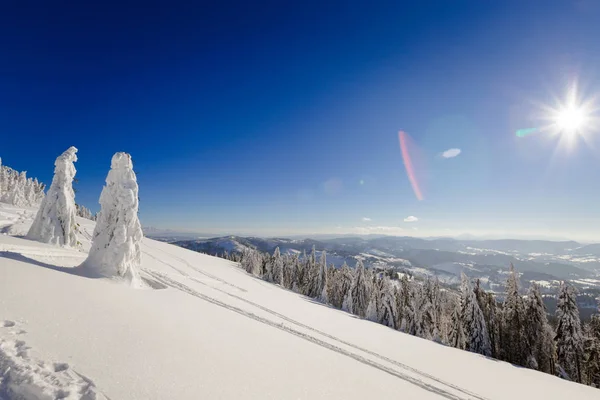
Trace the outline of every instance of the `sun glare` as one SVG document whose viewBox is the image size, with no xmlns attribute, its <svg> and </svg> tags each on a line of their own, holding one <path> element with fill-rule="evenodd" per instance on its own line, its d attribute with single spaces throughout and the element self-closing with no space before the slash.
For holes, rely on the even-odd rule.
<svg viewBox="0 0 600 400">
<path fill-rule="evenodd" d="M 579 107 L 571 106 L 557 112 L 556 119 L 556 123 L 559 129 L 563 132 L 569 134 L 574 134 L 578 132 L 585 127 L 587 116 L 585 111 Z"/>
</svg>

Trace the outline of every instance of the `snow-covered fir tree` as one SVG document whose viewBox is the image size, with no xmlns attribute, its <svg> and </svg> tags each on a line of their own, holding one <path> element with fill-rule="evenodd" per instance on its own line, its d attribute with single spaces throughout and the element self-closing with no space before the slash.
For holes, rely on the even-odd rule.
<svg viewBox="0 0 600 400">
<path fill-rule="evenodd" d="M 338 273 L 335 274 L 335 279 L 332 284 L 333 288 L 333 295 L 330 301 L 334 307 L 343 308 L 343 304 L 344 300 L 349 292 L 353 281 L 353 273 L 349 266 L 344 262 Z"/>
<path fill-rule="evenodd" d="M 381 279 L 379 292 L 380 294 L 380 306 L 378 320 L 384 325 L 396 329 L 397 312 L 396 307 L 396 291 L 390 280 L 386 275 Z"/>
<path fill-rule="evenodd" d="M 370 296 L 370 284 L 363 262 L 359 259 L 356 264 L 353 282 L 347 296 L 347 303 L 348 311 L 361 317 L 365 318 Z"/>
<path fill-rule="evenodd" d="M 283 260 L 280 253 L 279 247 L 277 247 L 274 252 L 272 259 L 272 275 L 271 280 L 275 283 L 283 286 Z"/>
<path fill-rule="evenodd" d="M 381 280 L 375 277 L 371 282 L 370 288 L 371 287 L 369 300 L 366 312 L 366 319 L 375 322 L 379 323 L 380 310 L 381 306 L 380 303 L 381 299 L 380 288 L 380 282 Z"/>
<path fill-rule="evenodd" d="M 408 322 L 410 318 L 409 312 L 410 296 L 412 291 L 410 283 L 406 274 L 404 274 L 400 281 L 400 285 L 397 291 L 396 302 L 396 309 L 397 313 L 396 320 L 396 328 L 403 332 L 407 332 L 407 328 Z"/>
<path fill-rule="evenodd" d="M 77 234 L 76 211 L 74 195 L 72 184 L 76 171 L 73 163 L 78 160 L 76 155 L 77 151 L 76 147 L 71 147 L 56 159 L 53 180 L 47 194 L 38 211 L 35 219 L 27 235 L 29 239 L 66 247 L 78 247 Z"/>
<path fill-rule="evenodd" d="M 316 286 L 319 294 L 317 298 L 320 301 L 324 303 L 329 303 L 328 292 L 328 280 L 326 254 L 325 250 L 322 250 L 318 266 L 317 282 Z"/>
<path fill-rule="evenodd" d="M 503 319 L 501 345 L 503 353 L 502 357 L 507 361 L 517 365 L 526 366 L 529 359 L 530 349 L 527 343 L 527 338 L 525 332 L 525 309 L 523 297 L 519 294 L 518 277 L 513 265 L 511 263 L 510 271 L 506 286 L 506 295 L 503 307 Z"/>
<path fill-rule="evenodd" d="M 305 285 L 304 294 L 313 298 L 317 298 L 321 295 L 320 278 L 321 270 L 320 265 L 317 261 L 316 250 L 314 245 L 311 252 L 306 260 L 306 264 L 305 267 L 307 272 Z"/>
<path fill-rule="evenodd" d="M 475 293 L 472 288 L 469 280 L 466 275 L 462 272 L 461 297 L 462 319 L 463 319 L 465 338 L 465 349 L 469 351 L 485 355 L 486 356 L 491 356 L 491 346 L 484 316 L 477 301 Z"/>
<path fill-rule="evenodd" d="M 245 249 L 242 254 L 241 259 L 241 264 L 244 269 L 250 274 L 257 276 L 259 276 L 262 267 L 263 257 L 259 252 L 253 249 Z"/>
<path fill-rule="evenodd" d="M 91 220 L 95 220 L 95 217 L 89 209 L 84 206 L 77 204 L 76 205 L 76 212 L 77 216 L 87 219 Z"/>
<path fill-rule="evenodd" d="M 456 348 L 465 350 L 466 339 L 464 331 L 464 324 L 462 316 L 461 302 L 457 300 L 452 310 L 450 330 L 448 336 L 448 340 L 450 345 Z"/>
<path fill-rule="evenodd" d="M 119 152 L 112 157 L 110 170 L 106 179 L 106 184 L 102 191 L 99 202 L 101 207 L 93 234 L 92 245 L 88 257 L 82 266 L 105 276 L 122 278 L 131 283 L 132 286 L 139 287 L 143 285 L 139 275 L 139 269 L 141 265 L 141 252 L 140 245 L 143 235 L 138 216 L 139 199 L 138 194 L 138 186 L 130 154 Z"/>
<path fill-rule="evenodd" d="M 547 334 L 550 328 L 547 317 L 547 313 L 539 287 L 534 282 L 529 289 L 526 303 L 525 330 L 526 332 L 527 342 L 530 347 L 530 359 L 528 363 L 529 367 L 548 373 L 554 374 L 555 347 L 554 342 L 551 337 Z"/>
<path fill-rule="evenodd" d="M 432 314 L 431 310 L 432 306 L 423 285 L 413 285 L 408 310 L 408 320 L 407 333 L 430 340 L 432 339 L 433 327 Z"/>
<path fill-rule="evenodd" d="M 2 164 L 0 158 L 0 202 L 11 204 L 20 207 L 34 207 L 39 205 L 43 197 L 43 193 L 44 185 L 39 183 L 37 179 L 27 178 L 25 172 L 20 172 Z"/>
<path fill-rule="evenodd" d="M 579 313 L 577 306 L 575 289 L 566 282 L 562 282 L 558 298 L 556 316 L 557 321 L 556 330 L 557 359 L 559 364 L 572 380 L 582 382 L 581 366 L 582 362 L 583 344 L 583 338 Z"/>
<path fill-rule="evenodd" d="M 600 314 L 593 314 L 588 323 L 586 323 L 584 331 L 584 357 L 585 383 L 596 388 L 600 388 Z"/>
<path fill-rule="evenodd" d="M 428 276 L 424 288 L 428 301 L 431 306 L 429 311 L 431 323 L 432 339 L 437 342 L 441 342 L 440 326 L 441 308 L 441 293 L 438 278 L 432 279 Z"/>
</svg>

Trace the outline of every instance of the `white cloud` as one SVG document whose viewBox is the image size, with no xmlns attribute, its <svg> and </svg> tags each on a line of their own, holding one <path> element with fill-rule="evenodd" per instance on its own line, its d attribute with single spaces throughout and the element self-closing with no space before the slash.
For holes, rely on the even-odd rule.
<svg viewBox="0 0 600 400">
<path fill-rule="evenodd" d="M 371 222 L 372 220 L 372 219 L 367 217 L 363 217 L 362 220 L 364 222 Z"/>
<path fill-rule="evenodd" d="M 414 216 L 409 216 L 405 218 L 404 221 L 405 222 L 407 223 L 416 222 L 418 221 L 418 218 Z"/>
<path fill-rule="evenodd" d="M 461 153 L 461 149 L 456 148 L 452 148 L 445 151 L 440 155 L 445 158 L 452 158 L 457 156 Z"/>
</svg>

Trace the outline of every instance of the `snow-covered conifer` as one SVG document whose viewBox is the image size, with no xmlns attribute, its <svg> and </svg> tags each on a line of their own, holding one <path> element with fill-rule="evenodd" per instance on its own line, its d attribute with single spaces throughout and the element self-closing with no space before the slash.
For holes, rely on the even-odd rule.
<svg viewBox="0 0 600 400">
<path fill-rule="evenodd" d="M 596 388 L 600 388 L 600 314 L 594 314 L 586 325 L 584 332 L 585 338 L 585 344 L 584 351 L 585 355 L 584 360 L 586 381 L 585 383 Z"/>
<path fill-rule="evenodd" d="M 349 292 L 349 297 L 351 300 L 348 311 L 361 317 L 365 317 L 370 297 L 369 288 L 370 284 L 362 260 L 359 259 L 356 264 L 353 282 Z"/>
<path fill-rule="evenodd" d="M 581 368 L 583 347 L 583 338 L 579 313 L 577 306 L 575 289 L 565 281 L 561 286 L 558 298 L 556 316 L 557 320 L 556 333 L 556 338 L 558 362 L 573 381 L 582 382 Z"/>
<path fill-rule="evenodd" d="M 335 307 L 339 308 L 343 308 L 343 304 L 350 290 L 353 280 L 353 275 L 352 271 L 346 263 L 345 261 L 336 276 L 335 274 L 335 279 L 333 283 L 333 296 L 330 300 Z"/>
<path fill-rule="evenodd" d="M 88 257 L 82 266 L 91 269 L 104 276 L 124 278 L 134 286 L 142 286 L 142 282 L 139 276 L 139 269 L 141 265 L 141 252 L 140 245 L 143 235 L 138 216 L 139 199 L 138 194 L 138 186 L 130 154 L 119 152 L 112 157 L 110 170 L 106 179 L 106 184 L 103 189 L 99 201 L 101 208 L 93 235 L 92 245 Z"/>
<path fill-rule="evenodd" d="M 41 205 L 34 221 L 27 235 L 28 238 L 39 241 L 56 245 L 70 247 L 77 247 L 78 243 L 77 239 L 76 210 L 72 185 L 76 170 L 73 163 L 78 160 L 76 154 L 77 150 L 75 147 L 71 147 L 58 157 L 55 162 L 55 170 L 53 180 L 47 195 Z"/>
<path fill-rule="evenodd" d="M 319 261 L 318 268 L 319 268 L 317 276 L 317 289 L 319 293 L 318 297 L 319 301 L 325 303 L 329 303 L 328 292 L 328 279 L 326 257 L 326 252 L 327 251 L 323 250 Z"/>
<path fill-rule="evenodd" d="M 381 323 L 395 329 L 396 327 L 397 312 L 396 307 L 396 291 L 394 287 L 387 276 L 385 276 L 381 279 L 380 292 L 380 305 L 379 316 L 378 318 Z"/>
<path fill-rule="evenodd" d="M 404 274 L 400 281 L 400 286 L 397 291 L 396 302 L 396 309 L 397 313 L 396 322 L 396 328 L 403 332 L 407 332 L 408 319 L 410 319 L 409 312 L 410 295 L 411 291 L 411 286 L 406 274 Z"/>
<path fill-rule="evenodd" d="M 454 347 L 461 349 L 465 349 L 466 340 L 464 330 L 464 324 L 462 316 L 461 305 L 459 301 L 456 301 L 452 311 L 451 320 L 450 331 L 448 336 L 449 344 Z"/>
<path fill-rule="evenodd" d="M 381 296 L 380 291 L 380 287 L 379 282 L 382 280 L 375 278 L 371 285 L 370 295 L 368 305 L 366 311 L 366 319 L 375 322 L 380 322 L 379 317 Z"/>
<path fill-rule="evenodd" d="M 409 308 L 408 328 L 407 332 L 416 336 L 430 340 L 432 339 L 433 323 L 431 316 L 431 310 L 432 306 L 430 302 L 424 287 L 421 285 L 413 285 L 412 294 L 410 298 Z"/>
<path fill-rule="evenodd" d="M 469 351 L 474 352 L 488 356 L 491 356 L 491 346 L 484 316 L 477 301 L 475 293 L 472 288 L 469 280 L 463 272 L 462 276 L 461 293 L 462 316 L 464 327 L 464 331 L 466 340 L 465 345 L 465 349 Z"/>
<path fill-rule="evenodd" d="M 528 293 L 526 305 L 526 322 L 525 327 L 527 342 L 530 348 L 531 357 L 529 364 L 532 367 L 541 371 L 552 374 L 554 373 L 554 345 L 553 340 L 549 340 L 547 333 L 549 326 L 547 318 L 546 309 L 538 286 L 534 282 L 531 286 Z"/>
<path fill-rule="evenodd" d="M 504 359 L 509 362 L 526 367 L 531 352 L 527 343 L 527 338 L 525 332 L 525 310 L 524 301 L 519 292 L 517 274 L 512 263 L 506 287 L 506 296 L 504 301 L 503 314 L 503 331 L 502 346 Z"/>
<path fill-rule="evenodd" d="M 280 253 L 279 247 L 277 247 L 274 252 L 272 262 L 272 281 L 275 283 L 283 286 L 283 260 Z"/>
</svg>

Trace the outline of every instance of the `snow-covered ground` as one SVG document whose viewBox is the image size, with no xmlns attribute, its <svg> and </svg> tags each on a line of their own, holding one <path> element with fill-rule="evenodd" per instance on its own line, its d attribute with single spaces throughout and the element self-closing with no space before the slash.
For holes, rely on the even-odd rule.
<svg viewBox="0 0 600 400">
<path fill-rule="evenodd" d="M 370 399 L 384 398 L 472 400 L 515 399 L 599 399 L 600 391 L 595 389 L 407 335 L 328 307 L 248 275 L 233 263 L 149 239 L 142 240 L 142 276 L 153 288 L 137 289 L 106 279 L 94 279 L 79 275 L 74 268 L 86 258 L 85 251 L 67 250 L 7 235 L 0 235 L 0 399 Z M 0 204 L 0 213 L 6 232 L 17 232 L 9 226 L 17 222 L 22 235 L 27 229 L 27 211 Z M 93 230 L 93 222 L 79 219 L 80 226 L 87 235 Z M 84 249 L 89 248 L 89 238 L 81 237 Z"/>
</svg>

